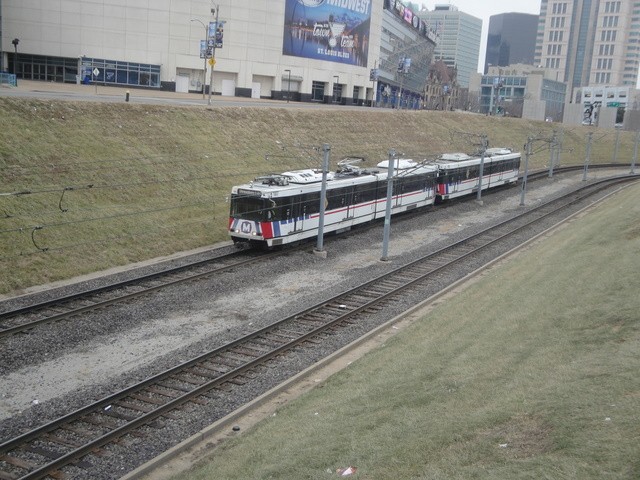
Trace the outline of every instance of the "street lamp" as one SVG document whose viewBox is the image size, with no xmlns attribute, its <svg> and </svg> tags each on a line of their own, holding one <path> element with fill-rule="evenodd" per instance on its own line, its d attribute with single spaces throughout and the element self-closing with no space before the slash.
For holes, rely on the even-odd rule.
<svg viewBox="0 0 640 480">
<path fill-rule="evenodd" d="M 337 92 L 336 85 L 339 84 L 339 76 L 337 75 L 333 76 L 333 77 L 335 80 L 333 87 L 333 92 L 334 102 L 338 101 L 337 100 Z"/>
<path fill-rule="evenodd" d="M 495 103 L 496 111 L 500 100 L 500 90 L 502 87 L 502 73 L 503 73 L 502 69 L 498 69 L 498 75 L 497 79 L 492 77 L 492 81 L 491 90 L 489 110 L 489 115 L 493 115 L 494 103 L 494 91 L 497 96 Z M 488 65 L 491 66 L 491 64 Z"/>
<path fill-rule="evenodd" d="M 18 38 L 14 38 L 11 43 L 13 44 L 15 52 L 14 59 L 14 73 L 16 80 L 16 87 L 17 85 L 17 47 L 19 43 L 19 39 Z"/>
<path fill-rule="evenodd" d="M 205 99 L 206 82 L 207 72 L 207 64 L 208 42 L 209 38 L 208 33 L 208 28 L 201 20 L 197 19 L 191 19 L 190 22 L 197 22 L 201 24 L 205 30 L 205 41 L 204 64 L 204 72 L 202 90 L 203 99 Z"/>
<path fill-rule="evenodd" d="M 290 93 L 291 71 L 290 69 L 286 69 L 283 71 L 288 72 L 288 79 L 287 98 L 287 103 L 289 103 Z"/>
<path fill-rule="evenodd" d="M 210 84 L 208 100 L 208 104 L 211 105 L 212 91 L 214 87 L 214 78 L 213 78 L 215 62 L 215 54 L 217 39 L 217 35 L 219 15 L 219 5 L 215 5 L 214 8 L 211 8 L 211 14 L 214 15 L 215 13 L 215 29 L 213 33 L 212 57 L 210 63 L 211 63 Z"/>
</svg>

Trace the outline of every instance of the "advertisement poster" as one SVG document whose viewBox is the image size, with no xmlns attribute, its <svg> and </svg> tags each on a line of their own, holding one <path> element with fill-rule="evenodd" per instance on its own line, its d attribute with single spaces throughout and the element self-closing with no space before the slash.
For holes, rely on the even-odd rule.
<svg viewBox="0 0 640 480">
<path fill-rule="evenodd" d="M 283 54 L 319 60 L 324 60 L 366 67 L 367 63 L 372 0 L 286 0 L 283 45 Z"/>
</svg>

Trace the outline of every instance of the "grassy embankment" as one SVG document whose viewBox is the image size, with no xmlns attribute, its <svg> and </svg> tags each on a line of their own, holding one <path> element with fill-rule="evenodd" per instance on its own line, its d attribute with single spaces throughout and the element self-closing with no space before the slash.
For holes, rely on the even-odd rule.
<svg viewBox="0 0 640 480">
<path fill-rule="evenodd" d="M 331 146 L 332 167 L 345 156 L 362 156 L 369 167 L 386 158 L 390 147 L 414 158 L 430 157 L 444 152 L 473 150 L 470 138 L 460 133 L 487 134 L 491 145 L 521 149 L 529 135 L 550 136 L 555 124 L 445 112 L 411 112 L 333 109 L 227 108 L 178 108 L 148 105 L 82 103 L 0 98 L 0 272 L 0 293 L 18 293 L 27 287 L 225 241 L 228 206 L 225 200 L 232 185 L 250 180 L 258 174 L 319 166 L 321 154 L 312 148 L 327 143 Z M 583 163 L 586 148 L 585 126 L 565 130 L 562 164 Z M 596 135 L 592 150 L 592 162 L 611 162 L 614 136 L 612 131 L 603 137 Z M 529 167 L 542 168 L 550 158 L 547 145 L 538 141 Z M 622 132 L 618 158 L 628 162 L 633 151 L 633 135 Z"/>
<path fill-rule="evenodd" d="M 212 458 L 177 476 L 180 480 L 293 478 L 318 480 L 337 478 L 336 470 L 352 465 L 359 470 L 350 478 L 383 480 L 412 479 L 574 479 L 591 480 L 640 478 L 640 300 L 637 290 L 640 267 L 640 186 L 636 185 L 514 258 L 488 271 L 485 275 L 343 371 L 317 384 L 315 389 L 212 453 Z"/>
</svg>

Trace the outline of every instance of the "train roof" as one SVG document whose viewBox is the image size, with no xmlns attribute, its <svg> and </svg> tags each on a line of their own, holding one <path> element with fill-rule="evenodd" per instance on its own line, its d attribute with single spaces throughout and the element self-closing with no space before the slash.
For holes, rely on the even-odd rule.
<svg viewBox="0 0 640 480">
<path fill-rule="evenodd" d="M 241 190 L 245 192 L 251 191 L 258 195 L 266 195 L 279 196 L 279 192 L 286 195 L 296 191 L 301 192 L 320 190 L 322 182 L 322 171 L 314 169 L 291 170 L 278 174 L 271 174 L 258 177 L 246 184 L 234 186 L 231 192 Z M 338 172 L 327 172 L 327 183 L 329 189 L 342 185 L 351 185 L 367 183 L 373 181 L 386 180 L 388 171 L 388 160 L 379 163 L 378 168 L 364 169 L 350 165 L 342 165 Z M 425 173 L 436 172 L 437 167 L 416 162 L 410 159 L 398 159 L 394 169 L 397 176 L 404 176 L 416 173 Z"/>
<path fill-rule="evenodd" d="M 438 165 L 439 168 L 445 169 L 449 169 L 473 165 L 479 163 L 481 159 L 481 155 L 477 155 L 471 156 L 465 153 L 456 152 L 454 153 L 446 153 L 437 158 L 434 163 Z M 521 153 L 514 153 L 511 149 L 502 147 L 496 147 L 485 150 L 485 162 L 488 163 L 507 157 L 508 158 L 518 158 Z"/>
</svg>

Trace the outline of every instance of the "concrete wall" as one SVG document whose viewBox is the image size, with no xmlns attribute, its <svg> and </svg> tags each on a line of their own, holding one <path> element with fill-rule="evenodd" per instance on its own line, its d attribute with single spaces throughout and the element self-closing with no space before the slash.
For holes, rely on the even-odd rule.
<svg viewBox="0 0 640 480">
<path fill-rule="evenodd" d="M 593 126 L 596 126 L 600 128 L 615 128 L 617 113 L 617 108 L 611 107 L 600 107 L 597 111 L 597 115 L 593 114 L 592 118 Z M 570 104 L 565 104 L 564 112 L 563 123 L 569 125 L 581 125 L 584 119 L 584 113 L 585 107 L 581 104 L 572 103 Z M 628 115 L 631 112 L 627 112 Z"/>
<path fill-rule="evenodd" d="M 545 114 L 546 104 L 544 101 L 540 100 L 525 99 L 523 105 L 523 110 L 522 117 L 527 119 L 545 121 Z"/>
<path fill-rule="evenodd" d="M 640 131 L 640 110 L 629 110 L 625 112 L 624 125 L 624 130 L 629 131 Z"/>
</svg>

